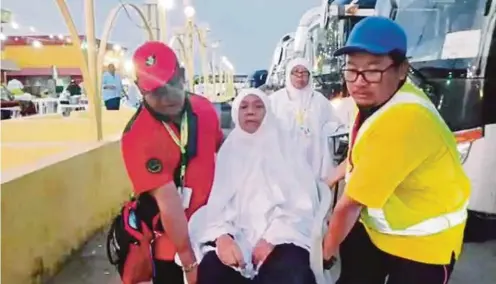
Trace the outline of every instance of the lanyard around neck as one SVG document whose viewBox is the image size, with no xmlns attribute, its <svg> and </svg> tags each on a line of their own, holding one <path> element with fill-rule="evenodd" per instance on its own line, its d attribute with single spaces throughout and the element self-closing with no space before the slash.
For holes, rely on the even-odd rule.
<svg viewBox="0 0 496 284">
<path fill-rule="evenodd" d="M 169 134 L 171 138 L 174 142 L 179 148 L 181 153 L 180 178 L 180 186 L 182 187 L 184 184 L 184 179 L 186 171 L 186 166 L 187 162 L 186 158 L 186 148 L 188 140 L 188 119 L 187 112 L 184 112 L 181 120 L 180 129 L 180 137 L 178 137 L 169 124 L 163 122 L 163 124 Z"/>
<path fill-rule="evenodd" d="M 314 94 L 314 92 L 312 92 L 308 101 L 306 104 L 306 106 L 302 108 L 301 105 L 296 112 L 296 119 L 297 123 L 299 126 L 303 126 L 305 122 L 307 114 L 307 112 L 309 109 L 311 105 Z M 286 92 L 289 100 L 292 100 L 290 96 L 289 92 L 286 88 Z"/>
</svg>

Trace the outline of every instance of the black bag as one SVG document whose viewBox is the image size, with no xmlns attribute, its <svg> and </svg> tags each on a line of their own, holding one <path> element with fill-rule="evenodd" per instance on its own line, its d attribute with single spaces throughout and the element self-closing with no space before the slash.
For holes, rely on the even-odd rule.
<svg viewBox="0 0 496 284">
<path fill-rule="evenodd" d="M 153 276 L 153 255 L 152 251 L 153 245 L 153 241 L 161 234 L 150 228 L 158 228 L 159 216 L 157 213 L 148 223 L 140 217 L 138 206 L 139 202 L 136 200 L 131 200 L 123 206 L 119 215 L 114 218 L 107 235 L 107 256 L 110 263 L 116 267 L 124 284 L 134 284 L 142 282 L 151 281 Z"/>
</svg>

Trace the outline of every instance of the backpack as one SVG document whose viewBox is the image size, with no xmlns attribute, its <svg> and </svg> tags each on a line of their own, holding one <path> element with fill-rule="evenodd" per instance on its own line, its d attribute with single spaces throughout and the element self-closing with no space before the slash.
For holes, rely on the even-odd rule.
<svg viewBox="0 0 496 284">
<path fill-rule="evenodd" d="M 153 241 L 161 234 L 155 230 L 150 228 L 158 228 L 159 220 L 159 215 L 157 214 L 147 222 L 139 212 L 138 207 L 139 203 L 138 200 L 132 199 L 123 206 L 119 215 L 115 217 L 108 232 L 106 248 L 109 262 L 116 267 L 120 275 L 123 284 L 136 284 L 142 282 L 151 281 L 153 276 Z"/>
</svg>

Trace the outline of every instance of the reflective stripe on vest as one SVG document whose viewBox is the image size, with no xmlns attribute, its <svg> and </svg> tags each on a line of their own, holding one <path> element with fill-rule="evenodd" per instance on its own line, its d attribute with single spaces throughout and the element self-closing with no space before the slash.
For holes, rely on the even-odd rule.
<svg viewBox="0 0 496 284">
<path fill-rule="evenodd" d="M 372 226 L 374 230 L 386 234 L 408 236 L 424 236 L 436 234 L 463 223 L 467 218 L 467 211 L 468 201 L 459 210 L 439 216 L 428 219 L 404 229 L 396 230 L 391 227 L 386 218 L 383 208 L 366 208 L 364 213 L 368 215 L 366 219 L 366 224 Z M 417 104 L 423 106 L 437 116 L 439 120 L 444 121 L 435 107 L 424 95 L 418 95 L 400 91 L 383 106 L 372 115 L 366 119 L 356 134 L 355 142 L 352 146 L 353 148 L 359 143 L 360 139 L 378 117 L 379 117 L 392 107 L 399 104 Z M 347 183 L 352 175 L 352 170 L 349 166 L 345 179 Z M 350 137 L 349 141 L 353 141 L 353 133 L 350 133 Z M 349 156 L 348 159 L 353 158 Z"/>
<path fill-rule="evenodd" d="M 404 229 L 398 230 L 392 229 L 385 216 L 383 209 L 367 208 L 368 220 L 376 231 L 386 234 L 406 236 L 426 236 L 436 234 L 461 224 L 467 219 L 467 214 L 468 202 L 466 202 L 461 209 L 457 210 L 457 211 L 428 219 Z"/>
</svg>

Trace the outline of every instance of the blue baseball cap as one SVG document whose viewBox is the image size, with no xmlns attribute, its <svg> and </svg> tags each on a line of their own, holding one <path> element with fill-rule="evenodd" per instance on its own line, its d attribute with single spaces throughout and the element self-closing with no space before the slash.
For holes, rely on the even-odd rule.
<svg viewBox="0 0 496 284">
<path fill-rule="evenodd" d="M 406 56 L 407 48 L 407 37 L 405 32 L 401 26 L 389 18 L 376 16 L 371 16 L 365 18 L 357 23 L 352 30 L 349 36 L 345 46 L 335 51 L 333 56 L 338 56 L 355 52 L 364 52 L 379 55 L 385 55 L 395 52 Z"/>
</svg>

